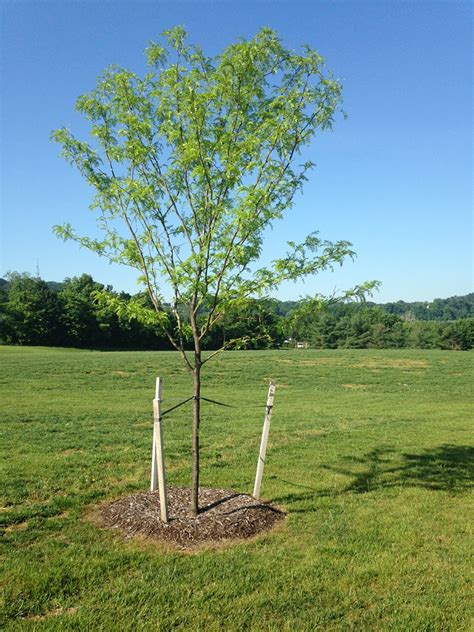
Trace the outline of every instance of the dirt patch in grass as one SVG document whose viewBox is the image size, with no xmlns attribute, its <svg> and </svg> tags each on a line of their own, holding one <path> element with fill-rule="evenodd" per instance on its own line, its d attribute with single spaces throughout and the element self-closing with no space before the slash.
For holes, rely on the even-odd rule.
<svg viewBox="0 0 474 632">
<path fill-rule="evenodd" d="M 427 368 L 430 366 L 429 362 L 423 360 L 403 359 L 391 359 L 386 358 L 379 360 L 369 360 L 365 362 L 360 362 L 351 366 L 357 368 L 379 369 L 384 368 L 407 369 L 421 369 Z"/>
<path fill-rule="evenodd" d="M 339 366 L 348 368 L 375 369 L 373 370 L 390 368 L 399 369 L 422 369 L 430 367 L 430 363 L 424 360 L 405 358 L 377 358 L 354 362 L 348 361 L 342 356 L 325 356 L 313 359 L 302 359 L 298 360 L 290 359 L 277 359 L 276 362 L 280 364 L 287 364 L 297 366 L 315 366 L 322 365 Z"/>
<path fill-rule="evenodd" d="M 337 365 L 341 364 L 341 360 L 335 356 L 335 358 L 329 357 L 322 357 L 314 359 L 276 359 L 275 362 L 279 364 L 284 364 L 298 366 L 306 366 L 329 365 Z"/>
<path fill-rule="evenodd" d="M 270 530 L 285 518 L 285 513 L 271 504 L 255 499 L 248 495 L 225 489 L 200 488 L 199 497 L 200 508 L 197 518 L 189 513 L 190 490 L 186 488 L 171 487 L 168 491 L 168 500 L 170 520 L 165 524 L 160 519 L 160 504 L 158 492 L 139 492 L 102 505 L 89 516 L 95 523 L 101 526 L 114 529 L 127 538 L 139 537 L 159 541 L 184 550 L 250 538 Z"/>
<path fill-rule="evenodd" d="M 57 515 L 52 517 L 52 518 L 57 519 L 65 519 L 69 517 L 69 511 L 63 511 L 63 512 Z"/>
<path fill-rule="evenodd" d="M 349 383 L 347 384 L 342 384 L 342 388 L 343 387 L 347 389 L 366 389 L 368 386 L 368 384 L 354 383 Z"/>
<path fill-rule="evenodd" d="M 24 522 L 15 523 L 5 528 L 5 533 L 12 533 L 12 532 L 24 530 L 28 528 L 28 522 L 26 521 L 22 521 Z"/>
<path fill-rule="evenodd" d="M 56 617 L 65 614 L 71 615 L 78 611 L 76 607 L 72 607 L 65 609 L 59 607 L 45 613 L 41 615 L 35 615 L 24 617 L 23 616 L 23 620 L 28 621 L 42 621 L 47 619 L 51 617 Z"/>
</svg>

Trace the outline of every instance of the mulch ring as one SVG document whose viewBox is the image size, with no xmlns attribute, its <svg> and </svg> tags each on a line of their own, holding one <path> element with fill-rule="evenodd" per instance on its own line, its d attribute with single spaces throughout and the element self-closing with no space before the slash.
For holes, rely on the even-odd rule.
<svg viewBox="0 0 474 632">
<path fill-rule="evenodd" d="M 169 487 L 168 492 L 169 522 L 164 524 L 160 518 L 160 505 L 158 492 L 139 492 L 101 505 L 95 513 L 95 521 L 101 526 L 111 528 L 127 538 L 139 537 L 164 542 L 181 549 L 192 549 L 225 541 L 251 538 L 260 533 L 268 531 L 285 518 L 285 513 L 268 503 L 258 500 L 246 494 L 224 489 L 199 488 L 199 512 L 196 518 L 189 512 L 190 498 L 190 488 Z"/>
</svg>

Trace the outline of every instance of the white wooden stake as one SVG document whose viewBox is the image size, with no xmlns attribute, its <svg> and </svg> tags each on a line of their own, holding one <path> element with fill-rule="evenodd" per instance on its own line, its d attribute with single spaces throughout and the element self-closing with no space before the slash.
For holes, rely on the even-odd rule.
<svg viewBox="0 0 474 632">
<path fill-rule="evenodd" d="M 263 428 L 256 474 L 255 483 L 253 493 L 254 498 L 259 499 L 265 461 L 266 451 L 270 426 L 272 412 L 275 392 L 276 388 L 276 383 L 270 382 L 268 394 Z"/>
<path fill-rule="evenodd" d="M 150 489 L 155 492 L 158 487 L 159 491 L 161 518 L 164 523 L 168 522 L 168 506 L 166 478 L 164 459 L 161 414 L 162 384 L 161 379 L 158 377 L 156 381 L 156 393 L 153 402 L 154 423 L 153 434 L 152 460 L 151 475 L 151 484 Z"/>
</svg>

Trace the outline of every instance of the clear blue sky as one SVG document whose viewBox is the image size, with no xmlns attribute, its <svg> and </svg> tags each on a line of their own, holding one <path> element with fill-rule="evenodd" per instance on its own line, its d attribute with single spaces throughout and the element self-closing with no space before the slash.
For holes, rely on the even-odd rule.
<svg viewBox="0 0 474 632">
<path fill-rule="evenodd" d="M 311 0 L 194 1 L 90 0 L 2 0 L 1 5 L 2 134 L 1 141 L 2 176 L 0 276 L 9 270 L 35 272 L 38 259 L 41 277 L 55 281 L 89 271 L 100 282 L 113 284 L 115 288 L 136 291 L 135 272 L 108 263 L 70 243 L 59 242 L 51 233 L 52 225 L 68 221 L 80 230 L 94 230 L 93 216 L 88 210 L 91 192 L 77 173 L 58 156 L 58 148 L 49 141 L 50 131 L 65 124 L 82 137 L 87 131 L 73 108 L 76 97 L 93 87 L 97 76 L 110 62 L 141 72 L 145 66 L 142 52 L 150 39 L 156 40 L 163 30 L 177 24 L 186 25 L 191 40 L 213 55 L 240 36 L 250 37 L 263 25 L 275 28 L 287 46 L 295 49 L 307 42 L 326 58 L 328 67 L 344 80 L 344 106 L 349 118 L 336 121 L 335 129 L 313 144 L 311 157 L 318 165 L 287 218 L 268 235 L 266 258 L 284 251 L 286 239 L 298 240 L 315 228 L 327 239 L 350 239 L 359 258 L 331 274 L 282 288 L 278 298 L 295 299 L 304 294 L 345 289 L 358 282 L 375 278 L 383 284 L 376 301 L 425 300 L 472 292 L 472 5 L 469 1 Z"/>
</svg>

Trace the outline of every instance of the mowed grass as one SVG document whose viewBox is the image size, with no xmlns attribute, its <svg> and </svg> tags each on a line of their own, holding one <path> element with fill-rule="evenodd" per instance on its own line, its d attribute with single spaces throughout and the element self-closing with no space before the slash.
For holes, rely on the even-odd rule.
<svg viewBox="0 0 474 632">
<path fill-rule="evenodd" d="M 470 569 L 472 504 L 468 495 L 472 484 L 472 354 L 459 352 L 396 350 L 227 352 L 205 366 L 203 395 L 235 406 L 230 409 L 203 402 L 202 441 L 202 485 L 223 487 L 251 493 L 269 380 L 278 382 L 262 494 L 289 513 L 284 526 L 265 536 L 229 547 L 184 554 L 144 542 L 125 541 L 83 519 L 90 505 L 148 487 L 152 429 L 151 406 L 156 375 L 164 378 L 164 409 L 190 395 L 190 379 L 175 352 L 98 352 L 36 348 L 0 348 L 0 378 L 4 500 L 3 575 L 5 601 L 4 619 L 7 629 L 96 630 L 340 630 L 461 631 L 470 629 L 471 598 Z M 166 463 L 170 485 L 190 484 L 190 408 L 188 404 L 165 418 Z"/>
</svg>

